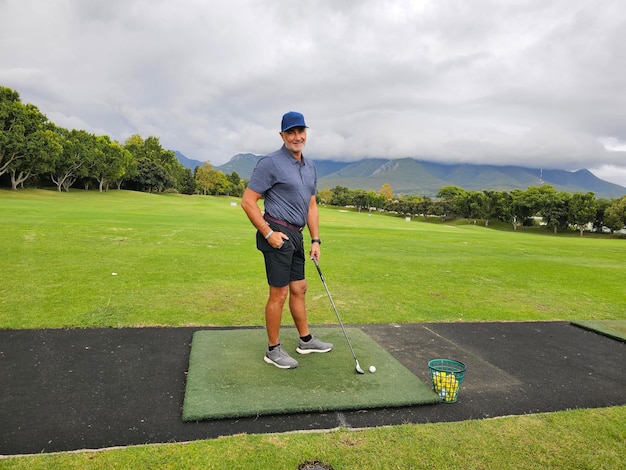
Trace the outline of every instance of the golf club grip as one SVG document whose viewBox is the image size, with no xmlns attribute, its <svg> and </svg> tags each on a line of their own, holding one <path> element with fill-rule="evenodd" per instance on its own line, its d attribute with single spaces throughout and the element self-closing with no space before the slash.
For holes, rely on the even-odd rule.
<svg viewBox="0 0 626 470">
<path fill-rule="evenodd" d="M 322 273 L 318 263 L 316 259 L 315 258 L 311 258 L 314 263 L 315 266 L 321 279 L 325 282 L 325 280 Z"/>
</svg>

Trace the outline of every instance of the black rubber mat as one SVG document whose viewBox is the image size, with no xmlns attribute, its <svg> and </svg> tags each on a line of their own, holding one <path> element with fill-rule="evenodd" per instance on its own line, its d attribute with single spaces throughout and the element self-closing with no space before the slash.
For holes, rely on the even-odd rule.
<svg viewBox="0 0 626 470">
<path fill-rule="evenodd" d="M 123 445 L 188 441 L 242 433 L 270 433 L 343 427 L 356 428 L 409 423 L 455 421 L 579 408 L 603 407 L 626 404 L 625 343 L 561 322 L 528 322 L 524 323 L 443 323 L 384 325 L 363 325 L 359 327 L 424 381 L 429 381 L 427 361 L 434 358 L 449 358 L 464 362 L 468 368 L 457 403 L 360 411 L 298 414 L 185 423 L 180 419 L 192 332 L 205 328 L 147 328 L 47 330 L 0 330 L 0 454 L 5 455 L 102 448 Z"/>
</svg>

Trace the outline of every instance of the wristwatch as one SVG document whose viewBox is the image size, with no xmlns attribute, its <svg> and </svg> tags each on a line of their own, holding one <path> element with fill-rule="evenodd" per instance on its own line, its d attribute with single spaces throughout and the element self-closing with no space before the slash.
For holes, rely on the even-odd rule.
<svg viewBox="0 0 626 470">
<path fill-rule="evenodd" d="M 321 243 L 321 239 L 312 239 L 311 242 L 312 243 L 310 244 L 317 243 L 321 245 L 322 241 Z"/>
</svg>

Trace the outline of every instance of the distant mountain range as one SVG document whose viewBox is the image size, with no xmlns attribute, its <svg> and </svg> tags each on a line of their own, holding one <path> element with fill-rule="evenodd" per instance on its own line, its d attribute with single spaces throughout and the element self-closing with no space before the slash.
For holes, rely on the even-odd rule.
<svg viewBox="0 0 626 470">
<path fill-rule="evenodd" d="M 174 151 L 174 153 L 179 162 L 186 168 L 188 168 L 192 170 L 192 172 L 195 168 L 195 167 L 199 166 L 201 167 L 205 162 L 200 161 L 188 158 L 185 155 L 178 151 Z"/>
<path fill-rule="evenodd" d="M 489 189 L 510 191 L 516 189 L 525 190 L 529 187 L 549 184 L 557 190 L 572 193 L 579 192 L 583 193 L 590 192 L 601 198 L 618 198 L 626 194 L 625 187 L 602 180 L 585 169 L 573 172 L 564 170 L 526 168 L 519 166 L 478 165 L 468 164 L 442 164 L 409 158 L 395 159 L 382 159 L 364 159 L 352 162 L 342 162 L 326 160 L 314 160 L 319 174 L 318 188 L 342 186 L 352 189 L 379 190 L 383 184 L 389 184 L 396 195 L 420 195 L 432 197 L 444 186 L 458 186 L 470 191 L 480 191 Z M 242 178 L 249 179 L 254 168 L 261 156 L 247 153 L 233 156 L 229 162 L 213 168 L 229 175 L 234 171 Z M 192 169 L 196 166 L 202 166 L 204 162 L 189 159 L 179 152 L 175 152 L 178 159 L 184 166 Z"/>
</svg>

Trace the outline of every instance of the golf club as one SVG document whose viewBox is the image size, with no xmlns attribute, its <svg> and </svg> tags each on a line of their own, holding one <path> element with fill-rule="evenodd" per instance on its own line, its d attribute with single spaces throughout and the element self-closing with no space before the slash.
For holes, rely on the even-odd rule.
<svg viewBox="0 0 626 470">
<path fill-rule="evenodd" d="M 344 326 L 333 300 L 324 278 L 324 277 L 317 261 L 315 258 L 311 258 L 314 263 L 327 294 L 333 309 L 335 313 L 349 347 L 356 364 L 356 371 L 360 374 L 365 374 L 359 363 L 347 334 Z"/>
</svg>

